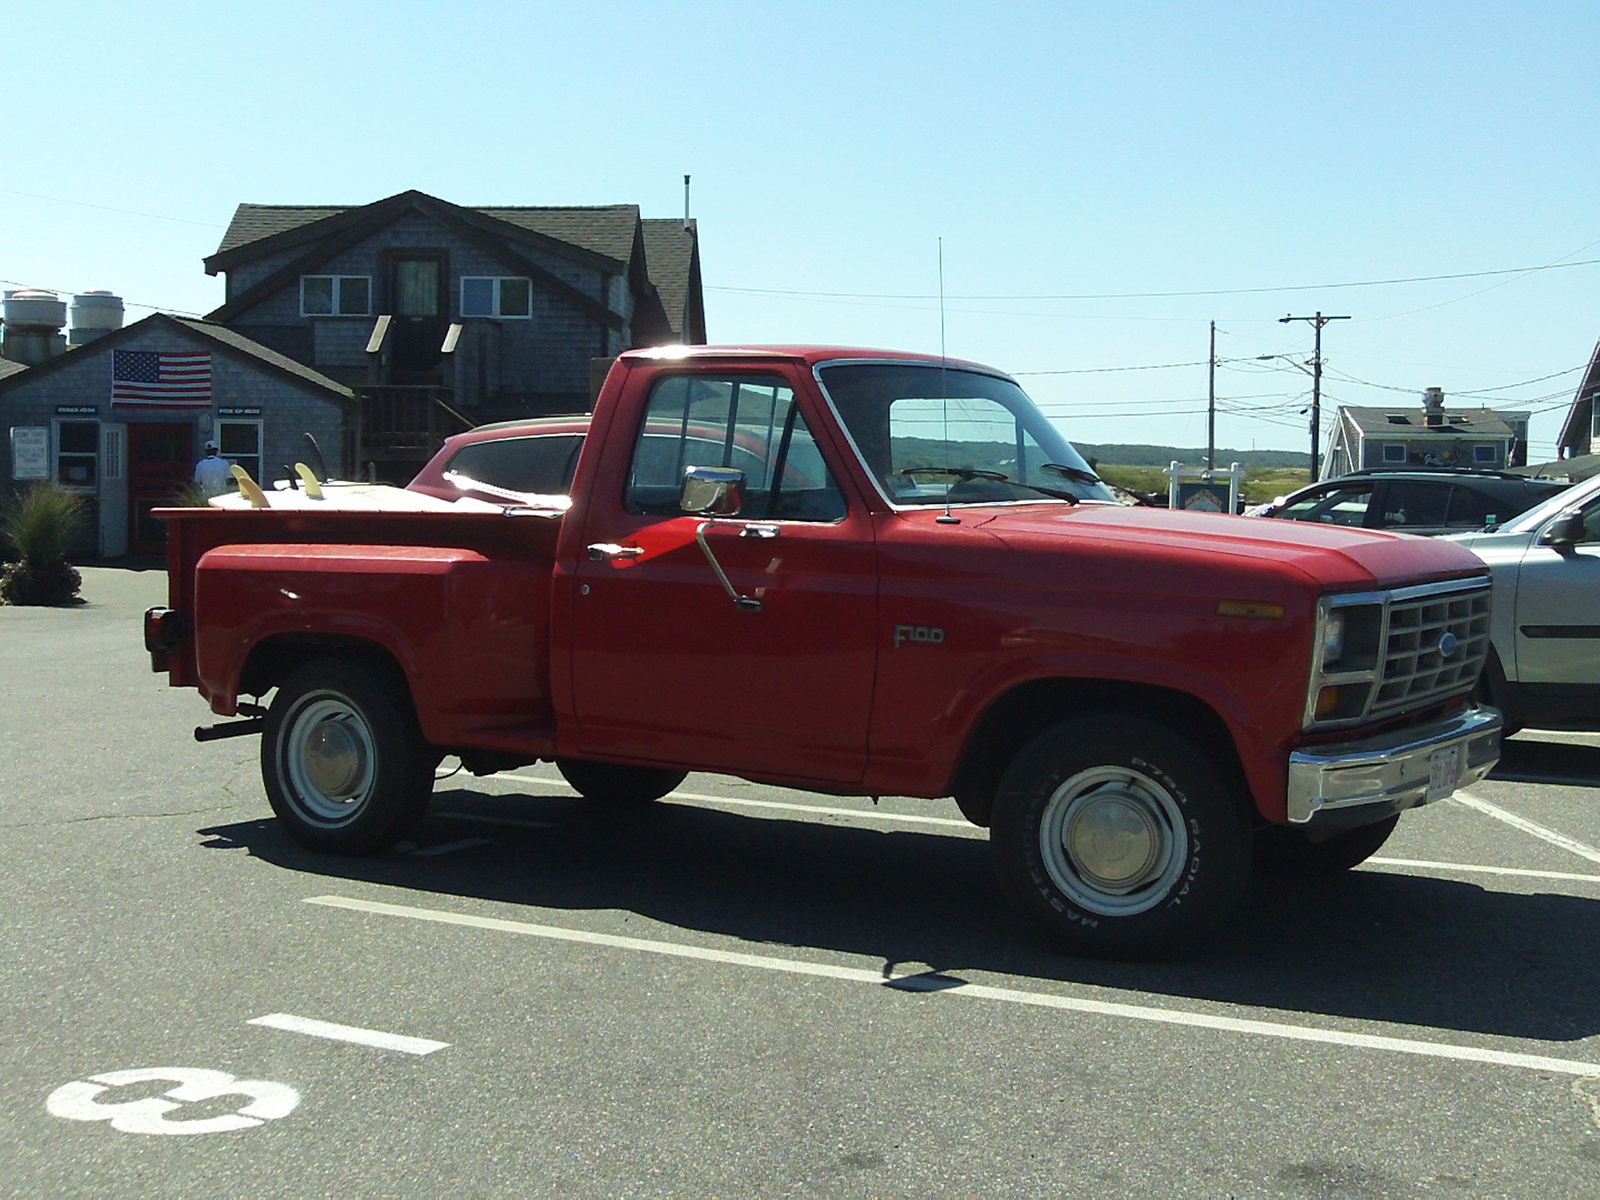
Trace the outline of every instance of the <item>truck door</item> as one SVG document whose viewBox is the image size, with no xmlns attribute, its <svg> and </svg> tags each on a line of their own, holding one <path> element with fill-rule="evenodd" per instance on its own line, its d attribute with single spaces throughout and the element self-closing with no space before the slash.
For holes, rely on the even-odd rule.
<svg viewBox="0 0 1600 1200">
<path fill-rule="evenodd" d="M 850 504 L 814 438 L 792 381 L 774 373 L 701 373 L 655 374 L 627 465 L 601 471 L 589 501 L 573 597 L 572 690 L 581 753 L 677 764 L 760 776 L 852 782 L 864 776 L 875 659 L 877 584 L 871 518 L 859 503 Z M 683 514 L 678 504 L 684 471 L 689 466 L 731 467 L 744 472 L 744 506 L 736 516 L 711 521 Z"/>
</svg>

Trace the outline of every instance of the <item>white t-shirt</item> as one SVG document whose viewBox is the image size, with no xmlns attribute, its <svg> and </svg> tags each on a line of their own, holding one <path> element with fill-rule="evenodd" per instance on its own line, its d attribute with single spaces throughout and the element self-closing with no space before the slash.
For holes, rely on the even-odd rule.
<svg viewBox="0 0 1600 1200">
<path fill-rule="evenodd" d="M 228 490 L 229 485 L 232 481 L 231 464 L 213 451 L 196 465 L 193 479 L 200 484 L 208 497 L 218 495 Z"/>
</svg>

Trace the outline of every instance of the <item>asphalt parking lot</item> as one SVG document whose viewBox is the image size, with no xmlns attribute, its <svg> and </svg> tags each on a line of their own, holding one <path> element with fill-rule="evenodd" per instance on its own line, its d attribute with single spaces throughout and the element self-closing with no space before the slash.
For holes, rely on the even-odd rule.
<svg viewBox="0 0 1600 1200">
<path fill-rule="evenodd" d="M 1335 881 L 1256 882 L 1235 922 L 1205 950 L 1169 963 L 1109 964 L 1054 955 L 1011 916 L 990 877 L 986 840 L 945 802 L 855 801 L 695 775 L 666 803 L 624 812 L 579 801 L 550 767 L 443 779 L 414 844 L 381 859 L 312 856 L 278 832 L 260 788 L 254 738 L 195 744 L 205 705 L 148 672 L 137 614 L 166 595 L 161 573 L 88 568 L 81 609 L 0 609 L 0 1006 L 0 1196 L 1164 1197 L 1514 1197 L 1600 1195 L 1600 738 L 1529 734 L 1510 742 L 1502 770 L 1461 797 L 1407 815 L 1377 860 Z"/>
</svg>

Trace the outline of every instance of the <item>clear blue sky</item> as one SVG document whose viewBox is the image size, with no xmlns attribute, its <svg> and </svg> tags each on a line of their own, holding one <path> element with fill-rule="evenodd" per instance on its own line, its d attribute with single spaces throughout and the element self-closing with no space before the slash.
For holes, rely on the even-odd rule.
<svg viewBox="0 0 1600 1200">
<path fill-rule="evenodd" d="M 942 239 L 948 352 L 1012 370 L 1075 441 L 1204 444 L 1207 321 L 1218 321 L 1219 446 L 1306 449 L 1308 378 L 1272 353 L 1309 358 L 1310 327 L 1277 323 L 1286 312 L 1351 314 L 1325 331 L 1326 404 L 1413 404 L 1424 386 L 1443 386 L 1452 404 L 1532 408 L 1534 455 L 1552 456 L 1560 421 L 1600 332 L 1600 264 L 1392 286 L 1250 291 L 1600 260 L 1600 8 L 1593 4 L 1260 3 L 1208 4 L 692 3 L 117 3 L 0 5 L 7 140 L 0 166 L 0 279 L 67 290 L 106 286 L 136 304 L 201 313 L 221 302 L 221 284 L 200 269 L 237 202 L 361 204 L 412 187 L 461 204 L 640 204 L 648 217 L 682 213 L 682 174 L 692 173 L 713 342 L 821 341 L 938 350 L 938 251 Z"/>
</svg>

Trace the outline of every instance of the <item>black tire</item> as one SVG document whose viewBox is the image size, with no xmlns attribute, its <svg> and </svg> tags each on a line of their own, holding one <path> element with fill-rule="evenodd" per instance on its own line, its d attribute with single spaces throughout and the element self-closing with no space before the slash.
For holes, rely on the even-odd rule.
<svg viewBox="0 0 1600 1200">
<path fill-rule="evenodd" d="M 1394 814 L 1381 821 L 1342 832 L 1319 841 L 1311 841 L 1304 831 L 1290 827 L 1271 826 L 1256 830 L 1254 856 L 1255 869 L 1261 874 L 1274 876 L 1331 875 L 1352 869 L 1376 853 L 1386 841 L 1398 823 L 1399 814 Z"/>
<path fill-rule="evenodd" d="M 640 804 L 658 800 L 671 792 L 683 782 L 688 772 L 630 765 L 570 759 L 556 759 L 557 769 L 570 785 L 586 798 L 611 803 Z"/>
<path fill-rule="evenodd" d="M 325 659 L 300 667 L 279 688 L 267 716 L 261 744 L 262 773 L 270 805 L 293 839 L 313 850 L 341 854 L 366 854 L 387 850 L 407 835 L 424 813 L 432 791 L 437 752 L 423 740 L 402 681 L 347 660 Z"/>
<path fill-rule="evenodd" d="M 1140 957 L 1195 940 L 1232 910 L 1249 878 L 1251 827 L 1243 799 L 1234 795 L 1205 751 L 1160 723 L 1132 716 L 1111 714 L 1066 719 L 1046 728 L 1022 749 L 1002 778 L 995 800 L 991 836 L 1000 883 L 1012 901 L 1068 951 L 1099 957 Z"/>
</svg>

